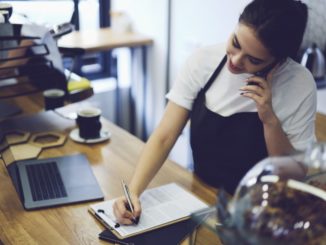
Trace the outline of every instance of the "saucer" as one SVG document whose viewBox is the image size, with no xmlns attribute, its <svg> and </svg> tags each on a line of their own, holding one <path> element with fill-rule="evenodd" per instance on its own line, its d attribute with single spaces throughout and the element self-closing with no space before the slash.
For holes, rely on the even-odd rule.
<svg viewBox="0 0 326 245">
<path fill-rule="evenodd" d="M 80 137 L 79 134 L 79 128 L 76 128 L 72 130 L 69 135 L 72 140 L 76 142 L 89 144 L 102 142 L 108 140 L 109 138 L 110 140 L 111 134 L 108 130 L 104 129 L 103 128 L 100 132 L 100 136 L 99 138 L 89 139 L 85 139 Z"/>
</svg>

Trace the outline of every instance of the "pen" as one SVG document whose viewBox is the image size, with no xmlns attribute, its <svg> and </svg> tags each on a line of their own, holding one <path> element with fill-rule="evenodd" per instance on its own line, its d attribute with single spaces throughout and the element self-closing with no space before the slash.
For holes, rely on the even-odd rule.
<svg viewBox="0 0 326 245">
<path fill-rule="evenodd" d="M 128 205 L 127 209 L 129 209 L 129 212 L 130 210 L 133 215 L 134 211 L 133 206 L 132 204 L 130 195 L 128 187 L 124 181 L 122 179 L 122 185 L 125 196 L 127 200 L 128 203 L 127 207 Z M 138 219 L 133 216 L 133 219 L 132 220 L 134 224 L 138 224 L 139 220 L 140 219 Z"/>
</svg>

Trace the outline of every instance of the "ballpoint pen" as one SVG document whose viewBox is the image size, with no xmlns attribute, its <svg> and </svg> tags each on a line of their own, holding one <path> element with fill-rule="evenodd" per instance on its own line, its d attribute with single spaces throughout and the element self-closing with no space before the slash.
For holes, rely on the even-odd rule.
<svg viewBox="0 0 326 245">
<path fill-rule="evenodd" d="M 127 208 L 133 215 L 134 212 L 133 206 L 132 204 L 130 195 L 128 187 L 124 181 L 122 179 L 122 185 L 124 193 L 128 203 Z M 133 219 L 132 220 L 134 224 L 138 224 L 139 220 L 140 219 L 133 216 Z"/>
</svg>

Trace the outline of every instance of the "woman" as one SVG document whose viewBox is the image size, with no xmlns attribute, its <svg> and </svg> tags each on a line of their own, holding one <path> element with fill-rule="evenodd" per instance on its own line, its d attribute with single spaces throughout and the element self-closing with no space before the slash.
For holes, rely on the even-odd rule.
<svg viewBox="0 0 326 245">
<path fill-rule="evenodd" d="M 217 45 L 201 49 L 190 58 L 179 75 L 174 86 L 167 96 L 169 101 L 160 123 L 145 145 L 130 185 L 130 189 L 134 208 L 133 214 L 126 210 L 126 200 L 122 197 L 115 202 L 114 210 L 117 220 L 123 224 L 131 224 L 133 217 L 138 217 L 142 209 L 138 198 L 162 165 L 188 120 L 191 119 L 191 145 L 193 154 L 195 174 L 205 182 L 217 188 L 224 187 L 228 192 L 233 193 L 239 181 L 254 164 L 268 156 L 281 155 L 305 148 L 308 143 L 314 140 L 314 122 L 316 107 L 316 90 L 314 81 L 309 71 L 293 60 L 301 44 L 307 21 L 307 6 L 299 1 L 289 0 L 255 0 L 246 6 L 239 19 L 239 23 L 223 51 Z"/>
</svg>

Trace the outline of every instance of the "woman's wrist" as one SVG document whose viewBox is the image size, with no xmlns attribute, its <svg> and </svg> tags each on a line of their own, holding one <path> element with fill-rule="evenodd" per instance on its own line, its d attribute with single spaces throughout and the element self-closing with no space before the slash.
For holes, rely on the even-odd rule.
<svg viewBox="0 0 326 245">
<path fill-rule="evenodd" d="M 264 133 L 267 148 L 269 156 L 278 156 L 288 154 L 290 154 L 294 149 L 292 145 L 284 131 L 281 124 L 280 120 L 275 116 L 273 119 L 268 121 L 268 123 L 263 123 Z"/>
<path fill-rule="evenodd" d="M 265 128 L 276 128 L 281 126 L 279 125 L 281 125 L 279 120 L 275 114 L 273 113 L 267 120 L 263 120 L 263 124 Z"/>
<path fill-rule="evenodd" d="M 131 181 L 131 185 L 130 183 L 129 188 L 130 192 L 138 197 L 139 197 L 142 192 L 143 191 L 139 190 L 140 189 L 136 187 L 138 186 L 134 185 Z"/>
</svg>

